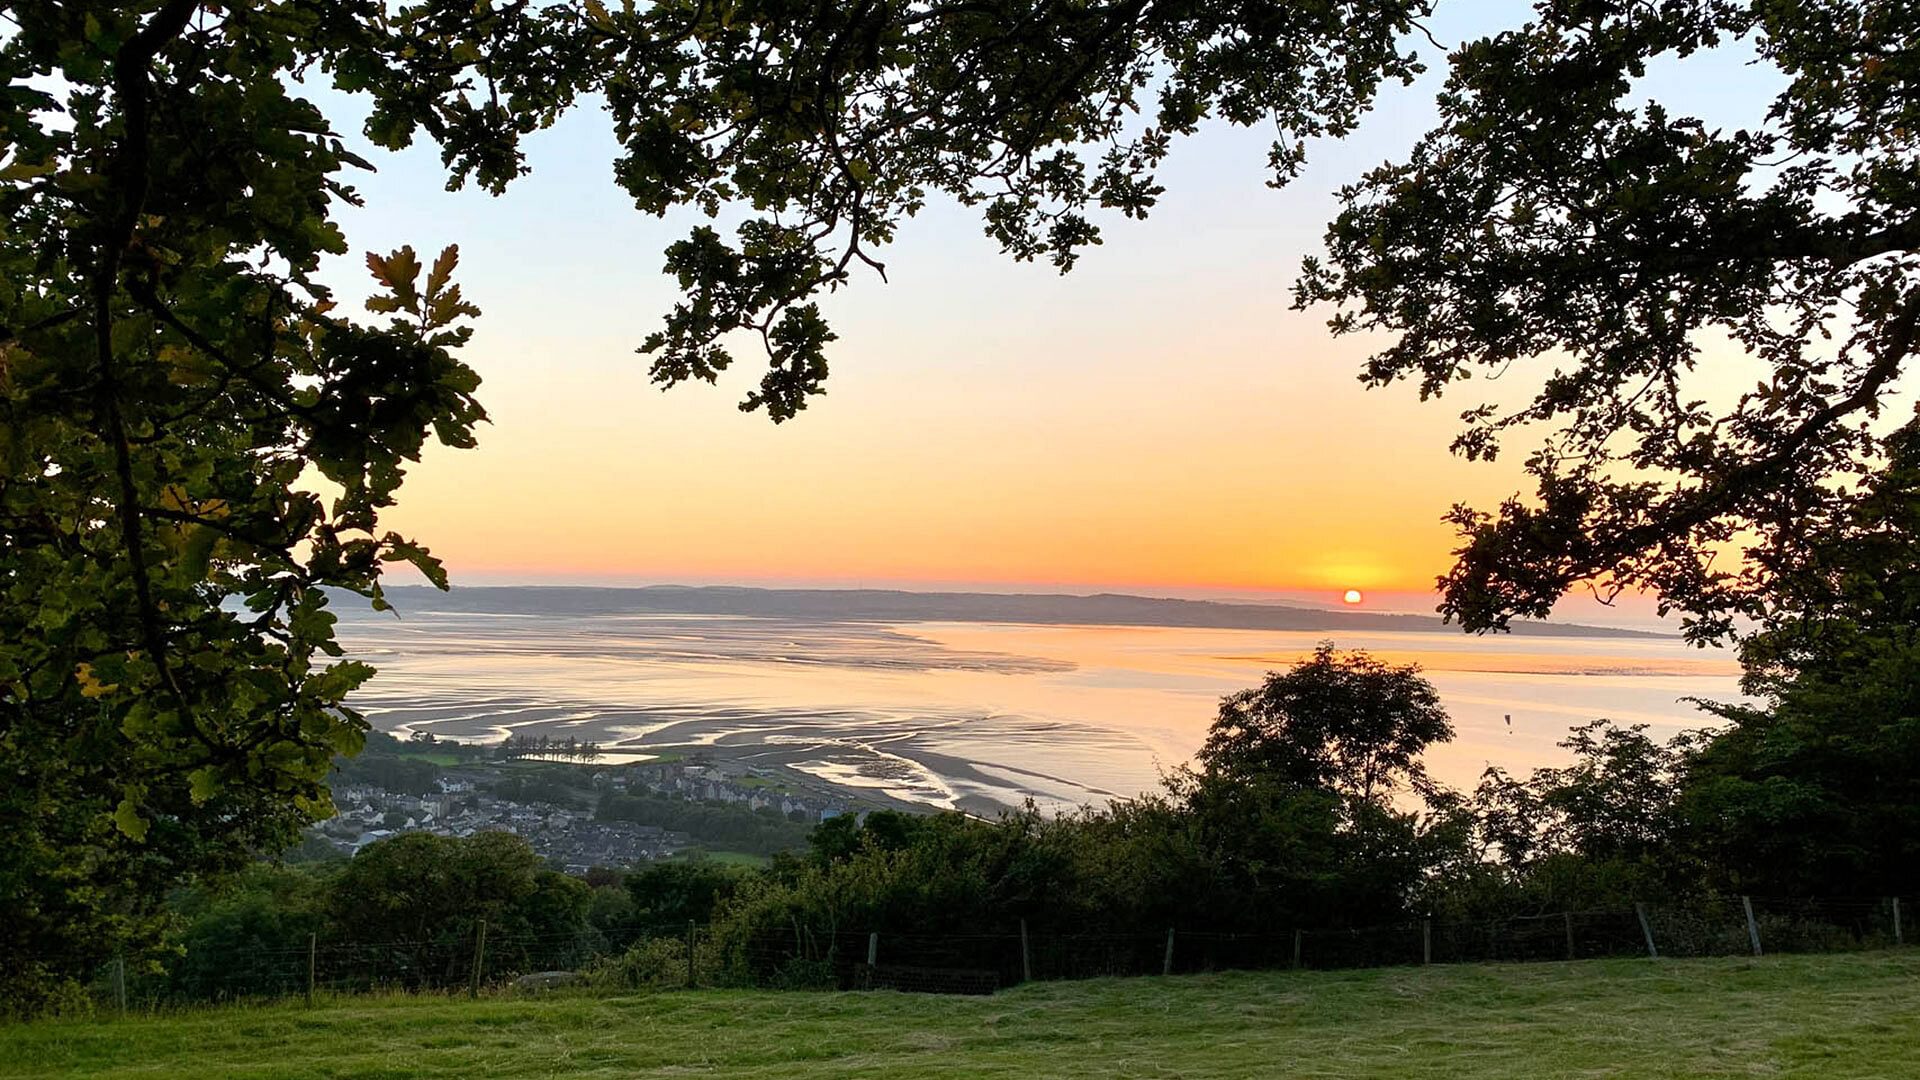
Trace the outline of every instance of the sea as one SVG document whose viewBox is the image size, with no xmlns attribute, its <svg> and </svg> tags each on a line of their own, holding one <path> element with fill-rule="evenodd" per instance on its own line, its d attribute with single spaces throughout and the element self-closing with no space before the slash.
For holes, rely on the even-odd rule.
<svg viewBox="0 0 1920 1080">
<path fill-rule="evenodd" d="M 1192 761 L 1225 694 L 1253 686 L 1308 654 L 1322 639 L 1396 663 L 1416 663 L 1437 688 L 1456 735 L 1427 751 L 1427 769 L 1442 782 L 1468 788 L 1491 766 L 1519 773 L 1568 760 L 1559 744 L 1575 726 L 1600 718 L 1644 726 L 1660 738 L 1713 723 L 1694 700 L 1737 700 L 1737 666 L 1728 652 L 1690 648 L 1676 637 L 1561 634 L 1471 637 L 1454 630 L 1286 629 L 861 618 L 644 610 L 450 610 L 403 603 L 397 615 L 339 603 L 338 635 L 351 656 L 373 663 L 378 673 L 350 702 L 382 730 L 464 741 L 494 742 L 516 733 L 596 742 L 605 762 L 642 761 L 664 752 L 703 752 L 797 771 L 835 789 L 981 814 L 1031 801 L 1051 809 L 1096 804 L 1157 789 L 1167 771 Z"/>
</svg>

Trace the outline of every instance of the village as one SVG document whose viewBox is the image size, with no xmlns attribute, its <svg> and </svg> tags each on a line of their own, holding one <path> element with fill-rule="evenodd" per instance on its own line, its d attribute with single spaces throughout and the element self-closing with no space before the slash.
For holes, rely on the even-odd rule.
<svg viewBox="0 0 1920 1080">
<path fill-rule="evenodd" d="M 416 775 L 403 782 L 335 782 L 336 815 L 310 828 L 308 835 L 343 856 L 388 836 L 416 830 L 458 838 L 489 831 L 507 832 L 525 839 L 553 868 L 578 875 L 596 867 L 622 869 L 699 850 L 723 851 L 766 846 L 765 834 L 802 839 L 805 828 L 840 815 L 864 811 L 826 793 L 798 790 L 783 770 L 700 756 L 684 758 L 674 755 L 623 765 L 579 766 L 529 762 L 526 758 L 453 764 L 422 782 Z M 633 820 L 638 815 L 669 821 Z M 758 842 L 742 843 L 743 832 Z"/>
</svg>

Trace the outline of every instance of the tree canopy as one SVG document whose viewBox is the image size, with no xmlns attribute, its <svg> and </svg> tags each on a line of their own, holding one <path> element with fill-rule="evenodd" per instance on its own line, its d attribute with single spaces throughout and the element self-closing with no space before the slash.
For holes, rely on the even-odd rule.
<svg viewBox="0 0 1920 1080">
<path fill-rule="evenodd" d="M 1380 332 L 1386 342 L 1363 372 L 1373 385 L 1411 379 L 1426 398 L 1514 367 L 1542 369 L 1532 400 L 1512 410 L 1472 405 L 1454 451 L 1490 459 L 1513 431 L 1546 430 L 1546 440 L 1525 459 L 1538 490 L 1488 513 L 1458 506 L 1452 516 L 1466 540 L 1444 585 L 1443 611 L 1471 629 L 1501 628 L 1514 616 L 1543 616 L 1570 587 L 1591 581 L 1604 596 L 1645 588 L 1686 614 L 1697 638 L 1725 637 L 1740 617 L 1769 618 L 1777 563 L 1794 559 L 1806 525 L 1843 515 L 1883 450 L 1873 422 L 1915 348 L 1920 316 L 1920 221 L 1917 217 L 1920 13 L 1912 4 L 1824 0 L 1699 0 L 1671 3 L 1542 2 L 1532 23 L 1463 45 L 1452 54 L 1437 126 L 1400 162 L 1381 166 L 1341 192 L 1344 209 L 1329 229 L 1327 258 L 1309 260 L 1297 289 L 1301 304 L 1336 304 L 1335 333 Z M 1642 94 L 1648 67 L 1717 47 L 1749 49 L 1784 85 L 1753 127 L 1723 131 Z M 1714 348 L 1753 357 L 1755 384 L 1723 406 L 1695 373 L 1727 365 Z"/>
<path fill-rule="evenodd" d="M 1271 673 L 1260 687 L 1226 696 L 1198 758 L 1208 774 L 1235 780 L 1263 779 L 1323 789 L 1366 802 L 1383 801 L 1398 791 L 1423 792 L 1428 783 L 1421 757 L 1427 745 L 1450 740 L 1454 730 L 1433 686 L 1411 665 L 1393 666 L 1362 652 L 1340 654 L 1331 642 L 1321 642 L 1310 656 L 1285 672 Z"/>
<path fill-rule="evenodd" d="M 1860 882 L 1893 895 L 1913 887 L 1920 826 L 1920 438 L 1909 430 L 1888 441 L 1888 462 L 1844 515 L 1809 530 L 1801 557 L 1777 568 L 1781 587 L 1776 601 L 1790 616 L 1741 642 L 1750 702 L 1712 707 L 1733 725 L 1706 745 L 1690 767 L 1684 810 L 1710 865 L 1722 867 L 1730 885 L 1779 892 L 1817 891 L 1835 881 Z"/>
</svg>

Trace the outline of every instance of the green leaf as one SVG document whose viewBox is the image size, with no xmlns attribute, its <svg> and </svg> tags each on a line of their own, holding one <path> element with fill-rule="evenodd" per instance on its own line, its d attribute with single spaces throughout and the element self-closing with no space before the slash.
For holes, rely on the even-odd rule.
<svg viewBox="0 0 1920 1080">
<path fill-rule="evenodd" d="M 450 278 L 458 263 L 459 249 L 457 243 L 444 248 L 435 261 L 429 274 L 426 289 L 426 299 L 430 302 L 437 297 Z"/>
<path fill-rule="evenodd" d="M 209 567 L 211 555 L 220 534 L 215 529 L 205 526 L 193 526 L 188 529 L 180 554 L 180 579 L 185 583 L 196 583 L 205 579 Z"/>
<path fill-rule="evenodd" d="M 189 773 L 189 795 L 195 806 L 203 805 L 220 791 L 221 785 L 217 770 L 211 767 L 203 767 Z"/>
<path fill-rule="evenodd" d="M 444 591 L 449 588 L 449 580 L 442 562 L 431 555 L 427 548 L 390 532 L 384 540 L 388 550 L 381 558 L 387 562 L 406 562 L 412 565 L 439 589 Z"/>
<path fill-rule="evenodd" d="M 419 297 L 416 286 L 421 268 L 417 257 L 411 246 L 404 246 L 384 259 L 372 252 L 367 253 L 366 262 L 375 279 L 391 291 L 392 298 L 370 298 L 367 305 L 370 310 L 381 311 L 404 310 L 415 313 L 419 312 Z"/>
<path fill-rule="evenodd" d="M 128 795 L 122 798 L 113 816 L 114 823 L 120 832 L 136 842 L 144 842 L 151 824 L 141 816 L 132 796 Z"/>
<path fill-rule="evenodd" d="M 50 160 L 39 162 L 25 162 L 17 161 L 0 170 L 0 181 L 17 181 L 31 179 L 50 174 L 57 169 L 57 162 Z"/>
<path fill-rule="evenodd" d="M 94 665 L 90 663 L 82 663 L 77 666 L 75 673 L 82 696 L 91 699 L 103 697 L 118 689 L 118 684 L 102 682 L 94 673 Z"/>
</svg>

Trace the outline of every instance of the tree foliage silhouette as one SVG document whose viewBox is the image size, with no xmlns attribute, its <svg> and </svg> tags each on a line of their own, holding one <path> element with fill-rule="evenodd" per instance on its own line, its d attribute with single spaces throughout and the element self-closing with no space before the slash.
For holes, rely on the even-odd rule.
<svg viewBox="0 0 1920 1080">
<path fill-rule="evenodd" d="M 1443 583 L 1445 612 L 1473 630 L 1504 627 L 1513 616 L 1543 616 L 1569 588 L 1587 581 L 1608 598 L 1628 588 L 1654 590 L 1700 640 L 1730 636 L 1743 618 L 1775 615 L 1776 566 L 1795 559 L 1808 526 L 1842 518 L 1883 449 L 1880 410 L 1915 348 L 1920 318 L 1920 221 L 1917 217 L 1920 11 L 1910 4 L 1822 0 L 1541 4 L 1529 25 L 1466 44 L 1453 54 L 1436 126 L 1401 163 L 1384 165 L 1342 191 L 1343 211 L 1329 230 L 1327 258 L 1309 260 L 1297 289 L 1300 303 L 1339 305 L 1334 331 L 1381 333 L 1387 343 L 1365 367 L 1370 385 L 1411 379 L 1428 398 L 1479 375 L 1542 368 L 1531 401 L 1507 411 L 1490 404 L 1467 408 L 1455 452 L 1490 459 L 1512 431 L 1544 427 L 1549 437 L 1525 461 L 1538 489 L 1491 514 L 1460 506 L 1451 515 L 1466 540 Z M 1714 47 L 1747 48 L 1785 84 L 1754 127 L 1727 132 L 1644 98 L 1639 80 L 1653 63 L 1674 63 Z M 1730 366 L 1715 350 L 1751 356 L 1756 384 L 1723 406 L 1703 373 Z"/>
<path fill-rule="evenodd" d="M 1379 802 L 1399 791 L 1425 792 L 1429 785 L 1420 756 L 1429 744 L 1451 740 L 1453 729 L 1435 690 L 1414 665 L 1394 666 L 1363 652 L 1338 653 L 1331 642 L 1321 642 L 1310 656 L 1284 672 L 1271 673 L 1261 686 L 1224 697 L 1199 759 L 1207 774 L 1230 780 L 1260 779 L 1322 789 L 1365 802 Z"/>
</svg>

